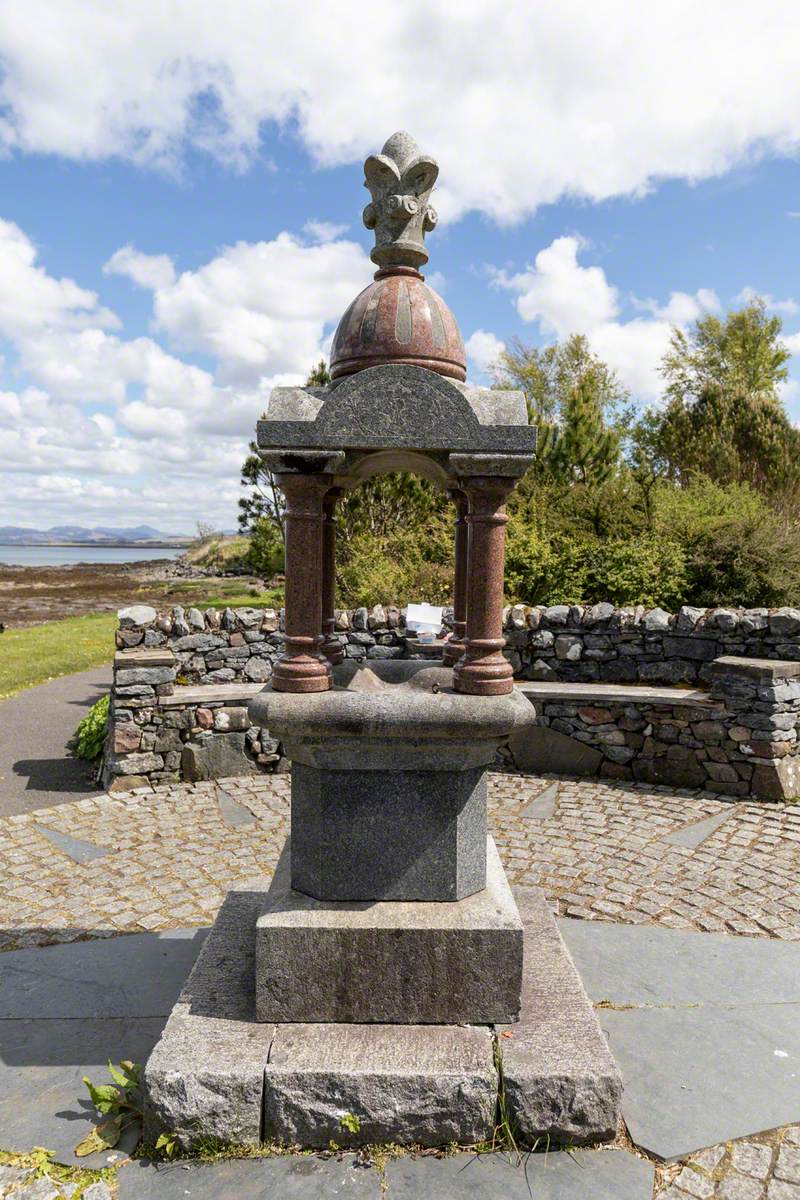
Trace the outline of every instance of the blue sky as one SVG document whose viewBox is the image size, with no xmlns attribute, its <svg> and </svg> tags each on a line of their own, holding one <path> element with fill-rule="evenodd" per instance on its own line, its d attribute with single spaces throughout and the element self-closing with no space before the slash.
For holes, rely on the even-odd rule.
<svg viewBox="0 0 800 1200">
<path fill-rule="evenodd" d="M 538 344 L 579 331 L 618 372 L 638 404 L 659 403 L 658 363 L 673 323 L 686 326 L 704 312 L 736 307 L 752 289 L 780 313 L 793 357 L 785 399 L 793 419 L 800 420 L 800 84 L 795 59 L 800 12 L 793 2 L 691 4 L 672 0 L 647 13 L 628 4 L 444 3 L 378 7 L 367 28 L 344 8 L 312 1 L 290 20 L 289 6 L 240 0 L 189 6 L 126 2 L 102 10 L 84 0 L 10 1 L 0 19 L 0 524 L 153 524 L 170 532 L 190 531 L 198 519 L 234 526 L 240 459 L 273 383 L 298 380 L 326 349 L 339 315 L 371 275 L 370 236 L 361 224 L 363 158 L 398 127 L 407 127 L 440 162 L 439 227 L 429 238 L 428 278 L 448 299 L 468 345 L 472 378 L 480 382 L 503 342 L 514 336 Z"/>
</svg>

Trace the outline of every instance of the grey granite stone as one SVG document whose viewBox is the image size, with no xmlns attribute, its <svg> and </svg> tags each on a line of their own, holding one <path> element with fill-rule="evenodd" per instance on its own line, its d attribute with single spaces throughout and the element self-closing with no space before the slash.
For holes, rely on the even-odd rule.
<svg viewBox="0 0 800 1200">
<path fill-rule="evenodd" d="M 623 1151 L 577 1152 L 568 1154 L 555 1152 L 527 1155 L 520 1159 L 510 1154 L 458 1154 L 441 1159 L 405 1156 L 389 1163 L 386 1170 L 387 1193 L 391 1200 L 530 1200 L 651 1200 L 654 1172 L 651 1164 Z"/>
<path fill-rule="evenodd" d="M 522 1001 L 519 1023 L 499 1032 L 505 1090 L 511 1122 L 529 1144 L 544 1136 L 557 1143 L 579 1144 L 611 1139 L 616 1133 L 621 1110 L 622 1079 L 542 891 L 535 889 L 516 891 L 525 928 L 525 946 Z"/>
<path fill-rule="evenodd" d="M 392 449 L 438 451 L 498 452 L 515 455 L 533 455 L 537 432 L 528 424 L 522 392 L 499 392 L 457 384 L 425 368 L 398 363 L 367 368 L 324 389 L 275 388 L 270 397 L 265 418 L 257 423 L 258 449 L 278 453 L 284 449 Z"/>
<path fill-rule="evenodd" d="M 511 731 L 534 722 L 534 710 L 518 692 L 493 698 L 461 695 L 452 690 L 452 670 L 419 662 L 379 660 L 362 666 L 349 662 L 335 668 L 333 690 L 309 695 L 276 692 L 267 687 L 249 703 L 250 717 L 280 739 L 293 765 L 292 833 L 294 838 L 293 885 L 311 895 L 332 900 L 455 900 L 483 888 L 485 877 L 485 772 Z"/>
<path fill-rule="evenodd" d="M 144 1074 L 144 1135 L 153 1140 L 164 1130 L 172 1131 L 184 1146 L 191 1146 L 201 1136 L 212 1136 L 242 1144 L 257 1144 L 261 1139 L 261 1113 L 264 1067 L 268 1059 L 275 1027 L 255 1021 L 254 950 L 253 928 L 266 888 L 229 893 L 157 1044 L 147 1062 Z"/>
<path fill-rule="evenodd" d="M 440 903 L 379 902 L 368 905 L 315 900 L 290 888 L 288 842 L 282 855 L 256 928 L 256 1010 L 259 1020 L 307 1022 L 485 1023 L 517 1019 L 522 963 L 522 924 L 494 844 L 489 838 L 487 849 L 487 888 L 458 902 Z"/>
<path fill-rule="evenodd" d="M 350 1200 L 383 1200 L 383 1191 L 378 1170 L 364 1167 L 352 1155 L 324 1158 L 308 1155 L 288 1155 L 260 1160 L 232 1160 L 206 1164 L 180 1163 L 156 1165 L 143 1161 L 126 1164 L 118 1173 L 119 1200 L 213 1200 L 309 1200 L 332 1200 L 335 1196 Z"/>
<path fill-rule="evenodd" d="M 182 777 L 187 781 L 211 780 L 258 773 L 258 765 L 245 753 L 246 737 L 244 732 L 232 732 L 230 733 L 212 733 L 197 741 L 184 744 L 181 759 Z"/>
<path fill-rule="evenodd" d="M 395 1142 L 437 1146 L 453 1141 L 468 1143 L 486 1138 L 493 1128 L 497 1083 L 491 1031 L 487 1028 L 445 1026 L 288 1024 L 278 1028 L 265 1074 L 264 1097 L 264 1133 L 280 1141 L 323 1147 L 331 1140 L 343 1145 Z M 355 1117 L 359 1128 L 348 1128 L 347 1117 Z"/>
<path fill-rule="evenodd" d="M 396 900 L 415 901 L 458 900 L 484 888 L 486 877 L 486 768 L 480 767 L 461 771 L 409 770 L 339 770 L 292 763 L 292 886 L 321 900 Z M 358 763 L 358 751 L 354 746 L 354 761 Z"/>
<path fill-rule="evenodd" d="M 156 620 L 157 614 L 155 609 L 150 606 L 144 605 L 134 605 L 118 610 L 117 615 L 119 619 L 120 627 L 125 628 L 136 626 L 138 627 L 150 625 Z"/>
</svg>

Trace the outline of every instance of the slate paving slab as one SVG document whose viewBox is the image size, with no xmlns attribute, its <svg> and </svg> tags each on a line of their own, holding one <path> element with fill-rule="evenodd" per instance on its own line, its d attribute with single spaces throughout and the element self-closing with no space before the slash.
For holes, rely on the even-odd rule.
<svg viewBox="0 0 800 1200">
<path fill-rule="evenodd" d="M 113 1151 L 78 1161 L 73 1149 L 97 1121 L 82 1078 L 84 1074 L 94 1081 L 107 1082 L 107 1060 L 129 1059 L 143 1064 L 159 1037 L 165 1018 L 137 1018 L 68 1020 L 50 1019 L 0 1021 L 0 1146 L 6 1150 L 27 1154 L 33 1146 L 44 1146 L 54 1151 L 56 1161 L 72 1165 L 101 1166 L 116 1159 Z"/>
<path fill-rule="evenodd" d="M 2 957 L 0 990 L 0 1148 L 26 1153 L 36 1144 L 55 1150 L 57 1162 L 77 1163 L 73 1149 L 97 1119 L 81 1077 L 85 1074 L 94 1082 L 107 1082 L 107 1062 L 127 1059 L 144 1064 L 157 1039 L 204 940 L 206 931 L 190 929 L 161 934 L 143 934 L 7 953 Z M 99 1166 L 114 1159 L 114 1151 L 82 1160 L 84 1165 Z"/>
<path fill-rule="evenodd" d="M 623 1113 L 634 1143 L 666 1160 L 681 1159 L 695 1150 L 796 1122 L 800 1119 L 800 946 L 664 929 L 592 924 L 563 920 L 559 924 L 589 994 L 599 1007 L 598 1014 L 624 1078 Z"/>
<path fill-rule="evenodd" d="M 186 1167 L 180 1164 L 156 1167 L 138 1162 L 122 1168 L 119 1174 L 119 1200 L 215 1200 L 234 1195 L 240 1200 L 327 1200 L 340 1197 L 359 1200 L 511 1200 L 651 1200 L 654 1173 L 652 1165 L 622 1150 L 575 1154 L 532 1154 L 521 1159 L 503 1154 L 477 1156 L 468 1152 L 444 1158 L 403 1156 L 387 1163 L 383 1182 L 376 1167 L 364 1167 L 352 1156 L 324 1159 L 314 1156 L 245 1160 Z"/>
<path fill-rule="evenodd" d="M 58 1018 L 65 1019 L 168 1016 L 206 937 L 206 929 L 179 929 L 160 934 L 141 934 L 9 952 L 3 955 L 0 976 L 0 1019 L 21 1019 Z"/>
<path fill-rule="evenodd" d="M 561 919 L 557 922 L 590 997 L 596 1002 L 608 1001 L 617 1006 L 657 1004 L 662 1005 L 700 1003 L 772 1004 L 800 1001 L 800 945 L 773 940 L 736 938 L 725 934 L 699 933 L 648 926 L 634 926 Z"/>
<path fill-rule="evenodd" d="M 679 1159 L 698 1149 L 785 1125 L 800 1119 L 800 1003 L 779 1005 L 708 1006 L 600 1012 L 601 1024 L 625 1080 L 623 1115 L 634 1143 L 665 1160 Z"/>
<path fill-rule="evenodd" d="M 699 821 L 695 821 L 665 835 L 663 840 L 674 845 L 680 845 L 692 849 L 699 846 L 713 833 L 729 819 L 734 809 L 732 808 Z"/>
<path fill-rule="evenodd" d="M 386 1169 L 388 1200 L 421 1200 L 430 1196 L 440 1200 L 591 1200 L 651 1200 L 654 1170 L 652 1165 L 623 1150 L 567 1153 L 540 1153 L 524 1156 L 521 1162 L 513 1155 L 497 1154 L 482 1156 L 459 1154 L 445 1159 L 404 1157 L 390 1162 Z"/>
<path fill-rule="evenodd" d="M 293 1156 L 255 1160 L 235 1160 L 203 1165 L 172 1164 L 155 1166 L 141 1161 L 123 1167 L 118 1174 L 118 1200 L 221 1200 L 236 1196 L 236 1200 L 339 1200 L 382 1200 L 381 1179 L 376 1168 L 357 1165 L 354 1156 L 324 1159 L 314 1156 Z"/>
<path fill-rule="evenodd" d="M 65 854 L 77 863 L 85 864 L 104 857 L 110 852 L 108 848 L 97 845 L 87 840 L 74 838 L 60 831 L 50 829 L 37 822 L 34 827 L 38 833 L 45 837 L 55 848 Z"/>
</svg>

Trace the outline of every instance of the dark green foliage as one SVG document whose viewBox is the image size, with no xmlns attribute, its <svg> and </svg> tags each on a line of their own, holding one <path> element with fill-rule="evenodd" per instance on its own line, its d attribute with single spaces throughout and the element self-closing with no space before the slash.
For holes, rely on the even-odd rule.
<svg viewBox="0 0 800 1200">
<path fill-rule="evenodd" d="M 780 341 L 781 323 L 779 316 L 768 317 L 762 300 L 755 300 L 740 311 L 731 312 L 723 319 L 710 314 L 699 320 L 688 334 L 674 329 L 671 344 L 662 364 L 667 405 L 660 413 L 648 415 L 638 438 L 657 468 L 684 482 L 694 474 L 703 474 L 719 482 L 745 482 L 771 494 L 796 486 L 800 480 L 800 432 L 791 425 L 780 399 L 777 386 L 787 378 L 788 348 Z"/>
<path fill-rule="evenodd" d="M 339 505 L 337 551 L 337 582 L 340 604 L 347 605 L 424 601 L 444 604 L 450 600 L 452 587 L 452 507 L 443 492 L 426 481 L 405 473 L 393 473 L 368 480 L 342 498 Z"/>
<path fill-rule="evenodd" d="M 285 550 L 283 539 L 274 521 L 264 518 L 259 518 L 250 529 L 250 544 L 246 559 L 246 565 L 249 570 L 265 579 L 270 579 L 279 572 L 283 571 Z"/>
<path fill-rule="evenodd" d="M 99 699 L 80 722 L 73 737 L 70 742 L 70 747 L 76 757 L 91 761 L 97 758 L 102 751 L 107 731 L 107 726 L 109 707 L 109 696 L 105 695 Z"/>
</svg>

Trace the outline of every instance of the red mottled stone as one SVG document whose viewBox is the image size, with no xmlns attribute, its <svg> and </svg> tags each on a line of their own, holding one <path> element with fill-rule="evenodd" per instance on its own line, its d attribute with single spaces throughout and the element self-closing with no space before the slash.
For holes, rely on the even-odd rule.
<svg viewBox="0 0 800 1200">
<path fill-rule="evenodd" d="M 335 507 L 342 490 L 333 488 L 326 495 L 323 502 L 324 519 L 323 525 L 322 578 L 322 652 L 333 666 L 343 662 L 344 654 L 342 645 L 335 635 L 336 618 L 335 613 L 336 526 Z"/>
<path fill-rule="evenodd" d="M 113 753 L 129 753 L 138 749 L 141 741 L 141 729 L 132 722 L 124 722 L 116 725 L 114 729 L 113 748 Z"/>
<path fill-rule="evenodd" d="M 437 373 L 463 382 L 466 378 L 466 356 L 463 342 L 456 320 L 445 302 L 427 285 L 419 272 L 409 267 L 395 267 L 378 271 L 373 282 L 356 297 L 340 321 L 332 347 L 330 365 L 332 378 L 337 379 L 367 368 L 387 363 L 399 363 L 423 367 Z"/>
<path fill-rule="evenodd" d="M 468 557 L 468 527 L 466 521 L 468 506 L 467 498 L 461 491 L 453 489 L 449 492 L 456 506 L 456 518 L 454 536 L 454 619 L 452 636 L 445 645 L 442 656 L 444 666 L 454 667 L 465 651 L 464 639 L 466 626 Z"/>
<path fill-rule="evenodd" d="M 501 695 L 513 691 L 513 668 L 503 654 L 505 639 L 503 635 L 503 596 L 505 529 L 507 522 L 505 499 L 516 481 L 503 477 L 475 477 L 460 481 L 460 486 L 468 500 L 469 557 L 465 647 L 465 656 L 454 666 L 454 687 L 459 692 L 477 695 Z"/>
<path fill-rule="evenodd" d="M 272 677 L 272 686 L 275 691 L 306 693 L 329 690 L 332 683 L 331 665 L 320 651 L 322 640 L 322 557 L 323 501 L 332 484 L 330 476 L 323 475 L 283 474 L 277 479 L 286 499 L 285 643 L 283 655 L 276 662 Z"/>
</svg>

